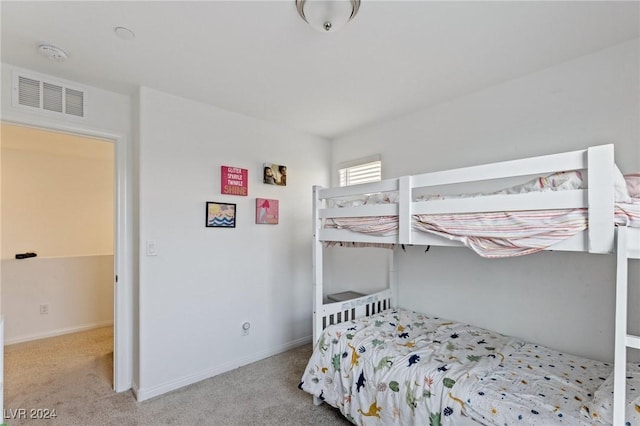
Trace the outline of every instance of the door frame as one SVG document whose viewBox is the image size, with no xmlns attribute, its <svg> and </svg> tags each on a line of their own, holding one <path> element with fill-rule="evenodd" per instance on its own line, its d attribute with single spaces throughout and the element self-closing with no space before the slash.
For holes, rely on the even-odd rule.
<svg viewBox="0 0 640 426">
<path fill-rule="evenodd" d="M 46 121 L 33 117 L 8 117 L 6 113 L 0 122 L 8 124 L 35 128 L 46 131 L 51 131 L 106 140 L 114 143 L 114 301 L 114 344 L 113 367 L 113 387 L 116 392 L 121 392 L 132 388 L 133 382 L 133 263 L 133 215 L 131 191 L 131 173 L 128 166 L 130 155 L 129 141 L 124 133 L 115 132 L 83 126 L 81 123 L 76 125 Z"/>
</svg>

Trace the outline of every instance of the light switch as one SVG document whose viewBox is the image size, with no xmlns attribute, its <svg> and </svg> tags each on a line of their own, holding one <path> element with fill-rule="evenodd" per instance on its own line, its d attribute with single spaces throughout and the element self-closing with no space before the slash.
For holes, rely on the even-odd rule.
<svg viewBox="0 0 640 426">
<path fill-rule="evenodd" d="M 152 240 L 147 240 L 146 246 L 146 250 L 147 256 L 156 256 L 158 255 L 157 250 L 157 245 L 156 241 Z"/>
</svg>

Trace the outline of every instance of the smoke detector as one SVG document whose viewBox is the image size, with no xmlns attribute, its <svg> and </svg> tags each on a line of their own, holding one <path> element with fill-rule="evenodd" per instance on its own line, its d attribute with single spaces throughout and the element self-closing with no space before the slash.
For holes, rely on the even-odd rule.
<svg viewBox="0 0 640 426">
<path fill-rule="evenodd" d="M 56 46 L 48 44 L 41 44 L 37 47 L 39 52 L 50 60 L 58 62 L 62 62 L 66 60 L 68 56 L 67 52 L 60 48 Z"/>
</svg>

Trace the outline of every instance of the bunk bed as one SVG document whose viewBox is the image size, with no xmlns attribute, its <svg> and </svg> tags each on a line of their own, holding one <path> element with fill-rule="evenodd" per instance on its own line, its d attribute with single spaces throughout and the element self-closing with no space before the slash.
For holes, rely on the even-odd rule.
<svg viewBox="0 0 640 426">
<path fill-rule="evenodd" d="M 299 387 L 313 395 L 315 404 L 326 402 L 342 411 L 343 415 L 355 424 L 460 424 L 465 421 L 487 424 L 547 424 L 624 423 L 624 417 L 640 422 L 640 365 L 626 362 L 627 347 L 640 349 L 640 337 L 627 334 L 628 261 L 640 258 L 640 195 L 633 185 L 638 185 L 638 174 L 626 181 L 614 163 L 614 145 L 603 145 L 577 151 L 384 180 L 379 182 L 338 188 L 314 188 L 313 313 L 314 350 Z M 341 302 L 326 303 L 323 288 L 323 248 L 334 245 L 394 248 L 412 245 L 435 246 L 467 246 L 486 258 L 517 256 L 548 250 L 615 254 L 617 262 L 614 366 L 569 355 L 483 329 L 398 308 L 395 303 L 396 285 L 394 266 L 390 267 L 387 289 Z M 488 188 L 504 182 L 519 182 L 502 188 L 459 194 L 460 186 Z M 457 193 L 443 196 L 451 186 Z M 472 226 L 480 220 L 482 232 Z M 629 393 L 631 404 L 624 400 Z"/>
</svg>

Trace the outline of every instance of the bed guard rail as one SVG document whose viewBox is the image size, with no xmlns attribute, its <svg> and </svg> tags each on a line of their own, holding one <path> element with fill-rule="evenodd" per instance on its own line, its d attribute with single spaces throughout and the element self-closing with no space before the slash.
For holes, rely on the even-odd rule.
<svg viewBox="0 0 640 426">
<path fill-rule="evenodd" d="M 324 329 L 330 325 L 351 321 L 358 318 L 371 316 L 392 307 L 393 290 L 386 289 L 377 293 L 363 296 L 349 300 L 325 304 L 320 304 L 316 307 L 317 311 L 313 314 L 316 319 L 313 338 L 315 343 Z"/>
<path fill-rule="evenodd" d="M 411 226 L 412 215 L 417 214 L 459 213 L 578 208 L 588 208 L 588 245 L 585 249 L 592 253 L 612 253 L 614 249 L 614 146 L 611 144 L 592 147 L 582 150 L 522 159 L 403 177 L 399 178 L 399 243 L 412 245 L 414 233 Z M 531 192 L 522 194 L 490 195 L 470 198 L 427 201 L 414 201 L 414 191 L 444 185 L 472 183 L 476 182 L 526 176 L 543 176 L 551 173 L 584 169 L 587 173 L 587 189 L 543 192 Z"/>
<path fill-rule="evenodd" d="M 610 144 L 591 147 L 581 150 L 428 173 L 389 179 L 373 183 L 336 188 L 315 188 L 317 233 L 322 233 L 322 241 L 345 241 L 338 230 L 321 229 L 321 221 L 327 218 L 348 217 L 398 216 L 398 236 L 384 237 L 365 235 L 350 235 L 348 241 L 397 243 L 402 244 L 419 244 L 418 232 L 412 229 L 412 217 L 416 214 L 460 213 L 577 208 L 588 208 L 588 245 L 582 249 L 594 253 L 612 253 L 614 249 L 614 146 Z M 532 192 L 522 194 L 490 195 L 467 198 L 422 201 L 416 200 L 416 195 L 444 185 L 473 184 L 495 180 L 529 176 L 543 176 L 557 172 L 579 170 L 587 172 L 587 189 L 558 191 Z M 327 206 L 326 200 L 382 192 L 397 192 L 397 203 L 377 204 L 345 208 Z"/>
</svg>

